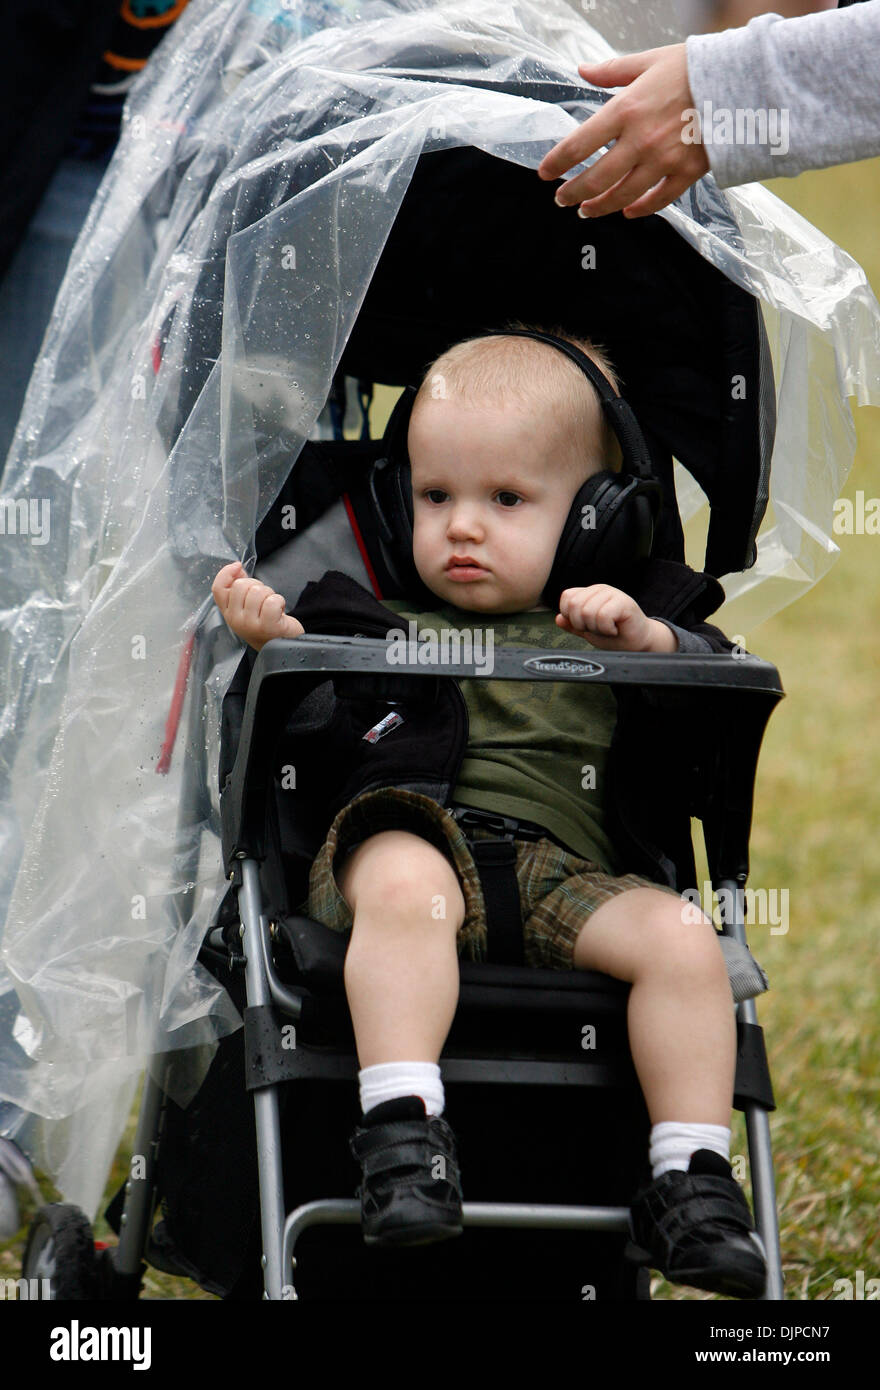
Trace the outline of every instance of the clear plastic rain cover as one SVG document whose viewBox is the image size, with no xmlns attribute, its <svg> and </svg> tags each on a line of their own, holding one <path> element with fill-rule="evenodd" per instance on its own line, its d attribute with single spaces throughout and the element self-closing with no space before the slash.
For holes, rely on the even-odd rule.
<svg viewBox="0 0 880 1390">
<path fill-rule="evenodd" d="M 132 91 L 120 141 L 72 257 L 34 375 L 2 485 L 0 790 L 0 920 L 5 919 L 0 990 L 0 1095 L 39 1117 L 30 1146 L 66 1196 L 94 1214 L 147 1055 L 172 1051 L 181 1063 L 171 1093 L 187 1102 L 217 1039 L 240 1025 L 227 994 L 195 960 L 225 887 L 215 818 L 193 819 L 181 805 L 182 756 L 160 756 L 184 647 L 222 563 L 252 556 L 255 532 L 307 437 L 320 437 L 333 374 L 419 155 L 433 149 L 467 144 L 529 168 L 603 100 L 577 77 L 577 63 L 683 38 L 673 0 L 594 7 L 557 0 L 354 3 L 344 0 L 193 0 Z M 728 631 L 747 631 L 814 584 L 833 562 L 832 510 L 854 458 L 855 433 L 847 396 L 879 405 L 880 312 L 859 265 L 757 183 L 721 195 L 710 178 L 660 216 L 762 305 L 775 371 L 778 418 L 770 500 L 754 569 L 724 579 L 729 599 L 720 617 Z M 215 804 L 220 703 L 242 649 L 232 635 L 209 681 L 202 716 Z M 697 527 L 706 500 L 689 475 L 677 476 L 683 521 Z M 208 320 L 223 311 L 219 355 L 206 364 L 198 346 Z M 574 114 L 553 103 L 553 83 L 583 86 L 582 108 Z M 717 221 L 720 195 L 734 218 Z"/>
</svg>

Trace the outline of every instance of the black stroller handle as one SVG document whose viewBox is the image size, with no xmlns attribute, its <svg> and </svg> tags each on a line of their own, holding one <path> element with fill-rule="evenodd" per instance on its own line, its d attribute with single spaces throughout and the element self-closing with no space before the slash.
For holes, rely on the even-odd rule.
<svg viewBox="0 0 880 1390">
<path fill-rule="evenodd" d="M 415 660 L 388 662 L 388 649 L 399 645 L 385 639 L 302 634 L 293 639 L 275 639 L 265 644 L 256 659 L 249 684 L 280 673 L 319 672 L 326 675 L 356 672 L 379 674 L 417 675 L 432 678 L 447 676 L 463 679 L 575 680 L 590 679 L 592 683 L 665 687 L 711 687 L 784 696 L 779 673 L 775 665 L 750 653 L 729 654 L 715 652 L 702 654 L 595 651 L 585 657 L 553 649 L 504 647 L 493 652 L 493 671 L 487 672 L 483 664 L 471 661 L 433 663 L 427 666 Z"/>
<path fill-rule="evenodd" d="M 750 825 L 753 773 L 763 732 L 772 709 L 784 693 L 777 667 L 753 655 L 600 652 L 583 657 L 548 649 L 506 647 L 494 653 L 492 672 L 471 661 L 418 665 L 415 660 L 388 662 L 390 643 L 384 639 L 305 635 L 292 639 L 273 639 L 261 649 L 251 673 L 235 762 L 221 794 L 223 860 L 229 877 L 235 879 L 238 859 L 264 859 L 265 816 L 275 748 L 293 709 L 316 687 L 335 675 L 440 678 L 567 681 L 578 680 L 609 685 L 624 692 L 651 691 L 652 702 L 681 711 L 682 706 L 699 710 L 709 690 L 728 707 L 732 694 L 747 705 L 738 705 L 736 718 L 725 720 L 723 751 L 712 763 L 713 792 L 707 792 L 706 813 L 720 823 L 722 803 L 729 816 L 732 806 Z"/>
</svg>

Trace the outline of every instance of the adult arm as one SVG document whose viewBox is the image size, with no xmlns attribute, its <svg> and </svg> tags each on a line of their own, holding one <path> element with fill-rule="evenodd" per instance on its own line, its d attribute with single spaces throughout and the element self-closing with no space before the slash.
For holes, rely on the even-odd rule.
<svg viewBox="0 0 880 1390">
<path fill-rule="evenodd" d="M 578 68 L 592 85 L 623 88 L 596 113 L 547 153 L 537 172 L 544 179 L 556 178 L 606 145 L 610 148 L 591 168 L 560 186 L 555 197 L 562 207 L 580 204 L 584 216 L 601 216 L 623 209 L 627 216 L 641 217 L 665 208 L 710 168 L 722 188 L 763 177 L 790 176 L 803 170 L 880 154 L 880 85 L 874 80 L 880 55 L 880 0 L 787 20 L 773 14 L 760 15 L 743 28 L 689 37 L 687 41 Z M 741 112 L 772 109 L 787 113 L 787 148 L 769 143 L 689 143 L 682 134 L 703 116 L 707 100 L 715 111 L 729 110 Z"/>
<path fill-rule="evenodd" d="M 744 27 L 713 34 L 690 36 L 686 41 L 688 76 L 694 106 L 701 116 L 707 101 L 713 110 L 774 111 L 787 114 L 788 139 L 775 150 L 771 144 L 705 143 L 711 170 L 719 186 L 727 187 L 763 178 L 793 176 L 805 170 L 861 160 L 880 154 L 880 0 L 870 0 L 840 11 L 831 10 L 787 20 L 774 13 L 759 15 Z"/>
</svg>

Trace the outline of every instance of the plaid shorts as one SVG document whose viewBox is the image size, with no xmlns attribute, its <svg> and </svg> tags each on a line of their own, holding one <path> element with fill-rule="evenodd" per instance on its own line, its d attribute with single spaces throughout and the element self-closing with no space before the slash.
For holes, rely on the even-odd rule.
<svg viewBox="0 0 880 1390">
<path fill-rule="evenodd" d="M 487 926 L 485 906 L 478 871 L 463 831 L 448 810 L 427 796 L 393 787 L 363 792 L 338 813 L 310 871 L 308 900 L 299 910 L 335 930 L 348 931 L 353 925 L 352 914 L 335 881 L 334 868 L 355 845 L 384 830 L 404 830 L 422 836 L 442 852 L 455 868 L 463 893 L 466 913 L 456 941 L 459 955 L 474 961 L 486 960 Z M 635 874 L 609 876 L 598 864 L 570 853 L 550 838 L 535 841 L 515 840 L 516 858 L 515 872 L 520 894 L 525 964 L 531 968 L 574 969 L 573 953 L 577 937 L 588 916 L 615 895 L 636 887 L 648 887 L 682 898 L 676 890 Z M 481 828 L 471 832 L 475 838 L 493 838 L 491 830 Z"/>
</svg>

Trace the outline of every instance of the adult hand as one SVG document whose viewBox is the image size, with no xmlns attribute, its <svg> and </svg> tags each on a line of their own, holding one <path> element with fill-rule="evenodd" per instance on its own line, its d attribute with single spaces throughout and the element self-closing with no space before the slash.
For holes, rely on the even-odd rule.
<svg viewBox="0 0 880 1390">
<path fill-rule="evenodd" d="M 668 205 L 711 168 L 702 142 L 688 143 L 683 139 L 687 109 L 693 110 L 693 99 L 689 84 L 685 43 L 635 53 L 594 65 L 579 64 L 578 73 L 594 86 L 627 87 L 550 151 L 537 170 L 543 180 L 558 177 L 614 139 L 615 145 L 588 170 L 559 186 L 555 200 L 563 206 L 581 203 L 583 216 L 602 216 L 622 209 L 627 217 L 644 217 Z"/>
</svg>

